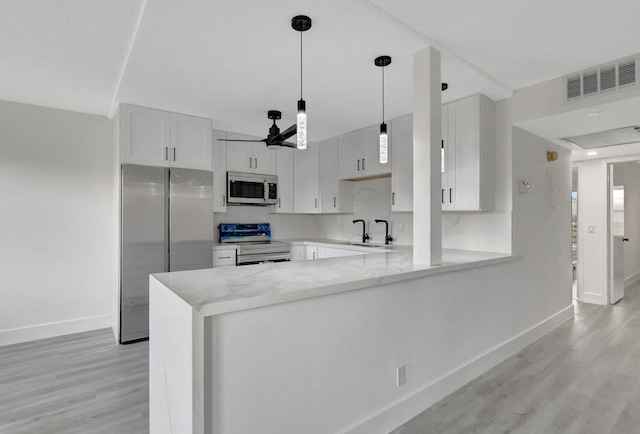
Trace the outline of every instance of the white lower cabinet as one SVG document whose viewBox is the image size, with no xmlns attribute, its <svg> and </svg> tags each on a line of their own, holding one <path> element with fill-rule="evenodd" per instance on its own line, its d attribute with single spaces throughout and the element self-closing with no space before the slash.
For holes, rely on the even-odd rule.
<svg viewBox="0 0 640 434">
<path fill-rule="evenodd" d="M 316 246 L 305 246 L 305 259 L 308 260 L 313 260 L 318 259 L 318 247 Z"/>
<path fill-rule="evenodd" d="M 291 261 L 301 261 L 306 260 L 306 246 L 291 246 Z"/>
<path fill-rule="evenodd" d="M 236 248 L 232 249 L 214 249 L 213 254 L 213 267 L 228 266 L 236 266 Z"/>
</svg>

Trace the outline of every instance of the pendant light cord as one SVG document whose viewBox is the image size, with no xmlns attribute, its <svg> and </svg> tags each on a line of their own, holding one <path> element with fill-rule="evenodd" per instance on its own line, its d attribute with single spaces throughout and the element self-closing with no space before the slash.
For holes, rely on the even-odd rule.
<svg viewBox="0 0 640 434">
<path fill-rule="evenodd" d="M 303 74 L 302 70 L 303 66 L 303 57 L 302 36 L 302 31 L 300 31 L 300 81 L 301 99 L 302 101 L 303 91 Z"/>
<path fill-rule="evenodd" d="M 384 76 L 384 67 L 380 68 L 382 69 L 382 122 L 384 123 L 385 116 L 384 111 L 385 103 L 385 99 Z"/>
</svg>

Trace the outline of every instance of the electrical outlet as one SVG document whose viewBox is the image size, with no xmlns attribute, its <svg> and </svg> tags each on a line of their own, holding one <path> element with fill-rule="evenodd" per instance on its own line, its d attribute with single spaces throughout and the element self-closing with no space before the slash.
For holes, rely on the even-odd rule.
<svg viewBox="0 0 640 434">
<path fill-rule="evenodd" d="M 397 387 L 399 387 L 405 384 L 406 382 L 406 367 L 407 366 L 403 365 L 398 368 L 397 369 Z"/>
<path fill-rule="evenodd" d="M 406 223 L 402 222 L 400 223 L 399 224 L 399 231 L 401 232 L 405 232 L 406 230 Z"/>
</svg>

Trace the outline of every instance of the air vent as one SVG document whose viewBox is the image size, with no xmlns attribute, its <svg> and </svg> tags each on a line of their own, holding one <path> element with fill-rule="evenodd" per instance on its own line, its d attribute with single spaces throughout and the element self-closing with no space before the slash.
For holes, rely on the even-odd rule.
<svg viewBox="0 0 640 434">
<path fill-rule="evenodd" d="M 620 63 L 619 68 L 619 80 L 620 86 L 623 86 L 631 84 L 635 84 L 636 80 L 636 74 L 635 59 L 622 63 Z"/>
<path fill-rule="evenodd" d="M 616 88 L 616 64 L 600 68 L 600 90 L 604 91 Z"/>
<path fill-rule="evenodd" d="M 621 128 L 594 133 L 578 136 L 562 138 L 561 140 L 578 146 L 584 149 L 589 149 L 613 146 L 623 145 L 635 143 L 640 143 L 640 126 L 630 126 Z"/>
<path fill-rule="evenodd" d="M 565 95 L 566 101 L 575 101 L 583 99 L 581 98 L 594 97 L 603 93 L 635 85 L 637 81 L 636 58 L 622 60 L 612 64 L 605 65 L 579 73 L 565 77 Z"/>
</svg>

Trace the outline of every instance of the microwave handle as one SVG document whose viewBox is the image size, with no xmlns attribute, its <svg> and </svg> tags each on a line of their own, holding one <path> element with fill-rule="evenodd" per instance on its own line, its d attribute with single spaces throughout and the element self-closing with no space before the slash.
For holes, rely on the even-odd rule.
<svg viewBox="0 0 640 434">
<path fill-rule="evenodd" d="M 268 181 L 265 180 L 264 183 L 264 201 L 267 202 L 269 198 L 269 185 Z M 257 166 L 257 161 L 256 164 Z"/>
</svg>

